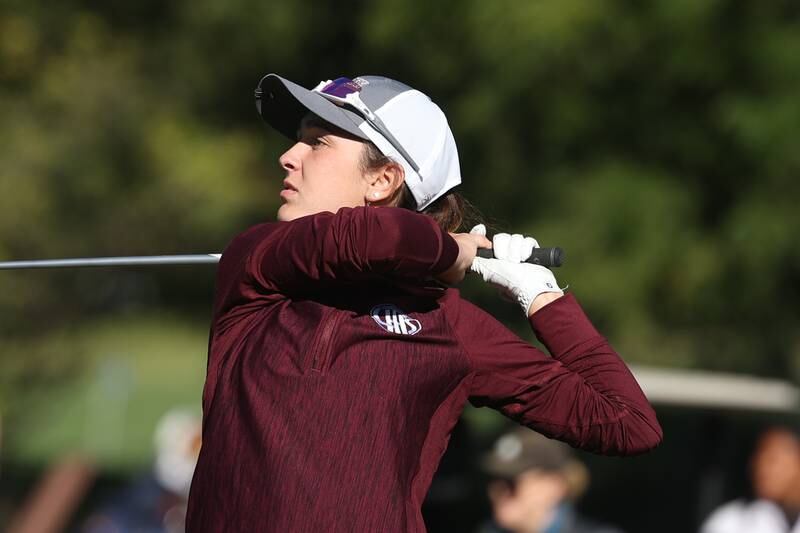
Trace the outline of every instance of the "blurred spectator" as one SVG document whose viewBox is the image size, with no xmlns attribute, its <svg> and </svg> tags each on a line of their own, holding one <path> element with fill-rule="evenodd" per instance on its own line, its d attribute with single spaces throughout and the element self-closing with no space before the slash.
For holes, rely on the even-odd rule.
<svg viewBox="0 0 800 533">
<path fill-rule="evenodd" d="M 723 505 L 712 513 L 701 528 L 701 533 L 800 533 L 800 440 L 796 434 L 786 428 L 770 428 L 761 435 L 751 458 L 750 469 L 754 499 L 750 500 L 739 499 Z"/>
<path fill-rule="evenodd" d="M 572 456 L 570 449 L 567 445 L 547 438 L 527 428 L 520 428 L 500 437 L 492 450 L 484 459 L 483 466 L 486 472 L 494 478 L 489 484 L 488 493 L 493 513 L 493 520 L 482 527 L 479 533 L 621 533 L 619 529 L 590 522 L 577 513 L 574 504 L 588 486 L 589 476 L 586 467 Z"/>
<path fill-rule="evenodd" d="M 153 469 L 130 484 L 99 510 L 91 514 L 80 531 L 84 533 L 180 533 L 185 531 L 186 502 L 192 477 L 200 449 L 201 435 L 201 420 L 193 411 L 173 408 L 160 419 L 154 435 L 156 456 Z"/>
</svg>

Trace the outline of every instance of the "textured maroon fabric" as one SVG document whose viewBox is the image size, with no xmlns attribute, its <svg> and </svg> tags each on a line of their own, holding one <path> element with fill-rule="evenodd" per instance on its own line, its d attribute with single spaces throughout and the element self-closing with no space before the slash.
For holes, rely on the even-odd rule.
<svg viewBox="0 0 800 533">
<path fill-rule="evenodd" d="M 458 250 L 455 241 L 426 216 L 397 208 L 354 208 L 309 216 L 291 222 L 259 224 L 234 239 L 220 260 L 204 396 L 203 443 L 190 494 L 187 522 L 188 532 L 254 531 L 277 532 L 425 532 L 420 507 L 464 403 L 495 408 L 518 422 L 577 447 L 608 454 L 637 454 L 656 446 L 662 437 L 657 418 L 624 363 L 593 327 L 570 294 L 539 310 L 530 321 L 537 336 L 550 349 L 552 357 L 523 341 L 487 313 L 461 298 L 457 290 L 440 288 L 429 278 L 454 263 Z"/>
</svg>

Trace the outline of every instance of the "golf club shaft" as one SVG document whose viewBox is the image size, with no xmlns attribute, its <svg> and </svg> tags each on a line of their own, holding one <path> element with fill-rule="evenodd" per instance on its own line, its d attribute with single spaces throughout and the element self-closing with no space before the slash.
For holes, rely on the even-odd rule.
<svg viewBox="0 0 800 533">
<path fill-rule="evenodd" d="M 163 265 L 212 264 L 219 262 L 220 254 L 195 254 L 192 255 L 131 256 L 125 257 L 106 257 L 84 258 L 41 260 L 13 261 L 0 262 L 0 270 L 21 269 L 66 268 L 91 267 L 124 266 Z"/>
</svg>

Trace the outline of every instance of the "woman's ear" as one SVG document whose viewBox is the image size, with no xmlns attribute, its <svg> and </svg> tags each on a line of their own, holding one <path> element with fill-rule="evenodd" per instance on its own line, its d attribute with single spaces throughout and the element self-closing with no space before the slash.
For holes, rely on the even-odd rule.
<svg viewBox="0 0 800 533">
<path fill-rule="evenodd" d="M 399 164 L 394 162 L 382 166 L 369 174 L 369 180 L 365 200 L 371 204 L 382 204 L 392 199 L 397 191 L 404 185 L 404 168 Z"/>
</svg>

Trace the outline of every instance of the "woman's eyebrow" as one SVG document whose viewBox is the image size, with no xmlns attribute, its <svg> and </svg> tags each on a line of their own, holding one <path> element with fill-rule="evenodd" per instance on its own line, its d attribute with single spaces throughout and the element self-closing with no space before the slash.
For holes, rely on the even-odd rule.
<svg viewBox="0 0 800 533">
<path fill-rule="evenodd" d="M 314 137 L 321 137 L 329 135 L 333 133 L 328 130 L 322 127 L 316 126 L 307 126 L 304 128 L 298 129 L 297 134 L 297 140 L 301 142 L 303 138 Z"/>
</svg>

